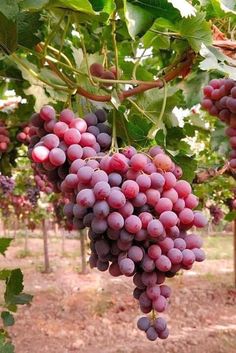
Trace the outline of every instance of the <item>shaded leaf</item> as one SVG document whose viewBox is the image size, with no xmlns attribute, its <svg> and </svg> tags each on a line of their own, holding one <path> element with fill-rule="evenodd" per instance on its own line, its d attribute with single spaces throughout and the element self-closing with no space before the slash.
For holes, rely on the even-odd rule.
<svg viewBox="0 0 236 353">
<path fill-rule="evenodd" d="M 16 20 L 16 17 L 19 11 L 19 9 L 18 2 L 15 0 L 1 0 L 0 12 L 8 19 L 14 21 Z"/>
<path fill-rule="evenodd" d="M 183 176 L 182 178 L 190 182 L 194 179 L 197 166 L 197 161 L 192 157 L 194 156 L 188 156 L 180 154 L 178 155 L 172 157 L 172 158 L 176 164 L 180 166 L 182 168 L 183 172 Z"/>
<path fill-rule="evenodd" d="M 109 14 L 110 14 L 114 11 L 116 7 L 115 2 L 114 0 L 90 0 L 90 4 L 91 3 L 94 10 L 100 12 L 100 11 L 105 12 Z"/>
<path fill-rule="evenodd" d="M 229 212 L 225 217 L 225 220 L 227 221 L 231 221 L 230 222 L 236 219 L 236 211 L 231 211 L 233 212 Z"/>
<path fill-rule="evenodd" d="M 8 304 L 12 304 L 12 301 L 15 295 L 17 295 L 21 293 L 23 289 L 23 275 L 20 269 L 15 269 L 11 271 L 10 275 L 6 280 L 6 289 L 4 294 L 5 302 Z"/>
<path fill-rule="evenodd" d="M 0 238 L 0 254 L 5 255 L 5 251 L 6 251 L 10 244 L 13 239 L 9 238 Z"/>
<path fill-rule="evenodd" d="M 48 4 L 49 0 L 24 0 L 19 3 L 20 7 L 25 10 L 38 10 L 43 8 L 44 6 Z"/>
<path fill-rule="evenodd" d="M 1 313 L 1 317 L 3 321 L 4 326 L 10 326 L 14 325 L 15 321 L 13 315 L 8 311 L 4 311 Z"/>
<path fill-rule="evenodd" d="M 16 295 L 12 298 L 11 303 L 16 305 L 22 305 L 30 303 L 32 301 L 33 297 L 32 295 L 24 293 L 22 293 L 17 295 Z"/>
<path fill-rule="evenodd" d="M 16 23 L 15 23 L 11 20 L 8 19 L 0 13 L 0 49 L 2 49 L 4 53 L 9 54 L 15 51 L 17 46 L 17 28 Z"/>
<path fill-rule="evenodd" d="M 18 37 L 18 42 L 19 44 L 28 48 L 33 48 L 36 44 L 40 42 L 40 38 L 35 34 L 41 29 L 42 23 L 40 20 L 40 14 L 38 13 L 31 13 L 23 12 L 18 15 L 17 21 Z"/>
</svg>

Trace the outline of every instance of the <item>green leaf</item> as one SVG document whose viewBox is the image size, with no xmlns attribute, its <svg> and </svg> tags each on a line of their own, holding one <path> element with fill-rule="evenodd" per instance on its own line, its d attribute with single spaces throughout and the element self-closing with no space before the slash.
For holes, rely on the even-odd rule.
<svg viewBox="0 0 236 353">
<path fill-rule="evenodd" d="M 146 145 L 148 140 L 147 136 L 151 126 L 150 123 L 148 123 L 146 119 L 141 117 L 140 115 L 132 115 L 129 119 L 129 120 L 127 124 L 127 129 L 130 139 L 140 146 L 144 146 Z"/>
<path fill-rule="evenodd" d="M 8 19 L 14 21 L 16 20 L 16 17 L 19 11 L 19 7 L 16 0 L 1 0 L 0 12 Z"/>
<path fill-rule="evenodd" d="M 159 145 L 165 147 L 166 145 L 166 134 L 164 130 L 163 129 L 159 129 L 156 134 L 155 136 L 155 140 L 158 146 Z"/>
<path fill-rule="evenodd" d="M 173 5 L 166 1 L 168 0 L 129 0 L 130 3 L 137 5 L 147 10 L 150 16 L 150 14 L 156 18 L 161 17 L 163 17 L 169 19 L 169 20 L 176 19 L 179 17 L 179 11 L 172 6 Z"/>
<path fill-rule="evenodd" d="M 188 75 L 188 77 L 183 80 L 179 83 L 179 87 L 182 89 L 186 104 L 187 109 L 188 108 L 192 108 L 192 107 L 200 102 L 202 98 L 203 93 L 202 92 L 202 86 L 203 88 L 205 84 L 206 85 L 209 80 L 209 76 L 204 72 L 199 72 L 194 71 L 192 74 Z"/>
<path fill-rule="evenodd" d="M 176 164 L 180 166 L 182 168 L 183 172 L 183 176 L 182 178 L 190 182 L 194 179 L 197 166 L 197 161 L 192 157 L 180 154 L 173 157 L 172 158 Z"/>
<path fill-rule="evenodd" d="M 20 2 L 20 8 L 24 10 L 39 10 L 41 9 L 48 4 L 49 0 L 24 0 Z"/>
<path fill-rule="evenodd" d="M 32 301 L 33 297 L 32 295 L 24 293 L 20 293 L 22 294 L 16 295 L 12 298 L 11 303 L 16 305 L 22 305 L 30 303 Z"/>
<path fill-rule="evenodd" d="M 90 4 L 91 3 L 94 10 L 94 11 L 101 12 L 101 11 L 110 14 L 114 11 L 116 7 L 115 2 L 114 0 L 90 0 Z"/>
<path fill-rule="evenodd" d="M 77 11 L 88 14 L 92 14 L 94 15 L 96 14 L 93 9 L 92 6 L 88 0 L 50 0 L 48 7 L 51 8 L 60 7 L 58 8 L 68 9 L 72 10 Z"/>
<path fill-rule="evenodd" d="M 0 280 L 6 280 L 9 276 L 11 272 L 11 270 L 4 269 L 0 271 Z"/>
<path fill-rule="evenodd" d="M 40 14 L 38 13 L 31 13 L 23 12 L 18 15 L 17 21 L 18 37 L 18 43 L 23 46 L 29 48 L 33 48 L 36 44 L 40 42 L 40 39 L 36 34 L 40 29 L 42 27 L 42 23 L 40 20 Z"/>
<path fill-rule="evenodd" d="M 21 293 L 23 289 L 23 275 L 20 269 L 15 269 L 11 271 L 9 278 L 7 278 L 6 283 L 6 289 L 4 294 L 5 302 L 8 304 L 12 304 L 12 300 L 13 300 L 15 296 Z"/>
<path fill-rule="evenodd" d="M 7 340 L 6 333 L 5 331 L 0 331 L 0 352 L 3 353 L 13 353 L 15 352 L 14 347 L 11 342 L 10 343 L 8 338 Z"/>
<path fill-rule="evenodd" d="M 163 35 L 155 33 L 154 31 L 160 31 L 159 21 L 157 19 L 154 24 L 152 26 L 145 34 L 142 39 L 143 43 L 145 48 L 153 47 L 156 49 L 168 49 L 170 46 L 170 40 L 168 36 Z"/>
<path fill-rule="evenodd" d="M 6 251 L 10 244 L 13 239 L 9 238 L 0 238 L 0 254 L 5 255 L 5 251 Z"/>
<path fill-rule="evenodd" d="M 124 1 L 124 10 L 125 18 L 127 26 L 130 36 L 134 39 L 138 34 L 143 33 L 152 25 L 153 19 L 149 12 L 148 12 L 144 9 L 138 6 L 131 4 L 125 0 Z"/>
<path fill-rule="evenodd" d="M 9 311 L 4 311 L 1 313 L 1 317 L 3 321 L 3 323 L 5 327 L 14 325 L 15 322 L 14 317 Z"/>
<path fill-rule="evenodd" d="M 8 19 L 0 13 L 0 49 L 2 49 L 4 53 L 9 54 L 12 52 L 14 52 L 17 46 L 17 28 L 16 23 Z"/>
<path fill-rule="evenodd" d="M 201 48 L 202 44 L 209 45 L 212 43 L 211 25 L 205 19 L 205 13 L 197 13 L 195 17 L 188 18 L 184 18 L 177 23 L 176 27 L 181 35 L 182 36 L 187 39 L 191 47 L 197 52 L 199 52 Z"/>
<path fill-rule="evenodd" d="M 236 211 L 231 211 L 233 212 L 229 212 L 225 217 L 225 220 L 230 222 L 236 219 Z"/>
<path fill-rule="evenodd" d="M 186 17 L 195 16 L 196 14 L 196 10 L 188 1 L 184 0 L 168 0 L 168 3 L 170 3 L 177 9 L 178 9 L 182 17 Z"/>
</svg>

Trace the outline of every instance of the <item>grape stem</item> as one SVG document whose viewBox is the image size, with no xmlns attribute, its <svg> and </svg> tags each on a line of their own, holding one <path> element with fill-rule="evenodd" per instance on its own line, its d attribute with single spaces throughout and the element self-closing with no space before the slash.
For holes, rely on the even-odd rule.
<svg viewBox="0 0 236 353">
<path fill-rule="evenodd" d="M 183 69 L 189 68 L 192 64 L 195 57 L 195 54 L 191 51 L 185 53 L 184 57 L 181 57 L 178 63 L 176 63 L 175 67 L 171 66 L 171 70 L 167 70 L 167 73 L 163 77 L 158 79 L 154 81 L 142 83 L 138 84 L 137 86 L 133 88 L 119 93 L 118 95 L 121 102 L 127 98 L 138 94 L 154 88 L 162 88 L 164 85 L 164 81 L 168 82 L 172 80 L 181 75 Z M 111 95 L 97 95 L 87 91 L 82 86 L 77 86 L 76 93 L 88 99 L 95 101 L 106 102 L 110 102 L 112 97 Z M 120 83 L 124 83 L 127 81 L 117 80 L 112 81 L 108 80 L 97 79 L 97 81 L 106 82 Z M 56 67 L 48 58 L 47 61 L 52 70 L 55 72 Z M 65 64 L 59 63 L 63 66 L 68 66 Z M 135 84 L 132 80 L 128 82 Z"/>
<path fill-rule="evenodd" d="M 112 37 L 114 50 L 115 58 L 116 75 L 116 78 L 119 78 L 119 67 L 118 54 L 118 50 L 116 40 L 116 21 L 115 19 L 116 15 L 116 11 L 114 11 L 111 21 L 112 25 Z"/>
<path fill-rule="evenodd" d="M 231 176 L 235 179 L 236 179 L 236 174 L 235 170 L 230 167 L 229 162 L 227 162 L 223 167 L 213 168 L 209 168 L 201 171 L 197 173 L 194 180 L 192 181 L 196 184 L 200 184 L 205 182 L 212 178 L 225 174 L 229 174 Z"/>
</svg>

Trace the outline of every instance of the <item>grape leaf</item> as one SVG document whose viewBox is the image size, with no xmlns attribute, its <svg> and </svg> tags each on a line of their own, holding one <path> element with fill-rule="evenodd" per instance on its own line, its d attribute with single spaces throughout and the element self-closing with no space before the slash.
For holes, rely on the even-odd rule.
<svg viewBox="0 0 236 353">
<path fill-rule="evenodd" d="M 5 251 L 6 251 L 10 244 L 13 239 L 9 238 L 0 238 L 0 254 L 5 255 Z"/>
<path fill-rule="evenodd" d="M 23 293 L 16 295 L 12 298 L 11 303 L 12 304 L 18 305 L 22 305 L 30 303 L 32 301 L 33 297 L 32 295 L 24 293 Z"/>
<path fill-rule="evenodd" d="M 182 17 L 196 16 L 196 10 L 190 3 L 185 0 L 168 0 L 168 3 L 170 3 L 177 9 L 178 9 Z"/>
<path fill-rule="evenodd" d="M 17 46 L 17 28 L 16 23 L 15 23 L 11 20 L 8 19 L 0 13 L 0 49 L 1 49 L 7 54 L 9 54 L 15 50 Z"/>
<path fill-rule="evenodd" d="M 36 36 L 36 34 L 40 29 L 42 25 L 42 23 L 40 20 L 40 14 L 38 13 L 31 13 L 23 12 L 18 15 L 17 19 L 18 37 L 18 43 L 28 48 L 33 48 L 36 44 L 40 42 L 40 38 Z M 31 33 L 31 35 L 28 34 Z"/>
<path fill-rule="evenodd" d="M 155 33 L 156 30 L 160 30 L 159 22 L 157 19 L 152 26 L 145 34 L 142 38 L 143 43 L 145 48 L 153 47 L 156 49 L 168 49 L 170 46 L 170 40 L 168 36 L 163 35 Z"/>
<path fill-rule="evenodd" d="M 5 326 L 10 326 L 14 325 L 15 321 L 13 315 L 8 311 L 3 311 L 2 310 L 1 317 L 3 321 L 4 326 L 7 327 Z"/>
<path fill-rule="evenodd" d="M 124 0 L 124 8 L 125 18 L 129 34 L 134 39 L 137 34 L 145 32 L 152 24 L 153 20 L 153 17 L 144 9 L 138 6 L 136 6 Z"/>
<path fill-rule="evenodd" d="M 100 11 L 105 12 L 109 14 L 111 14 L 115 9 L 116 8 L 114 0 L 90 0 L 90 4 L 91 3 L 94 10 L 100 12 Z"/>
<path fill-rule="evenodd" d="M 11 272 L 11 270 L 4 269 L 0 271 L 0 280 L 6 280 L 9 276 Z"/>
<path fill-rule="evenodd" d="M 230 222 L 236 219 L 236 211 L 231 211 L 233 212 L 229 212 L 225 217 L 225 220 L 227 221 L 231 221 Z"/>
<path fill-rule="evenodd" d="M 205 13 L 197 13 L 195 17 L 185 18 L 181 19 L 177 24 L 176 22 L 176 27 L 181 35 L 182 36 L 187 39 L 191 47 L 197 52 L 199 52 L 201 48 L 202 42 L 206 45 L 210 45 L 212 42 L 211 25 L 205 19 Z"/>
<path fill-rule="evenodd" d="M 24 0 L 20 2 L 20 8 L 24 10 L 37 10 L 41 9 L 46 5 L 48 4 L 49 0 Z"/>
<path fill-rule="evenodd" d="M 175 163 L 181 167 L 183 171 L 183 176 L 182 178 L 190 182 L 194 179 L 195 175 L 195 172 L 197 167 L 197 163 L 196 159 L 193 158 L 193 156 L 187 156 L 182 154 L 178 154 L 178 155 L 172 157 Z"/>
<path fill-rule="evenodd" d="M 179 83 L 179 87 L 182 89 L 186 104 L 186 107 L 191 108 L 200 102 L 202 98 L 202 87 L 207 84 L 209 80 L 209 76 L 204 72 L 198 72 L 194 71 L 194 72 L 187 76 L 187 78 Z"/>
<path fill-rule="evenodd" d="M 88 0 L 50 0 L 48 6 L 49 8 L 53 8 L 57 7 L 65 9 L 70 9 L 76 11 L 83 12 L 81 13 L 91 14 L 95 15 L 96 14 L 93 9 L 92 6 Z"/>
<path fill-rule="evenodd" d="M 6 337 L 6 332 L 4 331 L 0 331 L 0 352 L 3 353 L 13 353 L 15 352 L 14 347 L 10 341 L 9 343 L 9 341 Z"/>
<path fill-rule="evenodd" d="M 1 0 L 1 4 L 0 11 L 7 19 L 14 21 L 16 20 L 16 17 L 19 11 L 19 7 L 16 0 Z"/>
<path fill-rule="evenodd" d="M 20 269 L 19 268 L 11 271 L 10 275 L 6 280 L 6 289 L 4 294 L 5 302 L 8 304 L 12 304 L 12 300 L 13 300 L 15 295 L 17 295 L 21 293 L 23 289 L 23 275 Z"/>
<path fill-rule="evenodd" d="M 179 18 L 179 11 L 173 7 L 170 3 L 165 0 L 129 0 L 130 3 L 137 5 L 145 9 L 155 17 L 158 18 L 158 17 L 162 17 L 166 18 L 170 20 Z"/>
</svg>

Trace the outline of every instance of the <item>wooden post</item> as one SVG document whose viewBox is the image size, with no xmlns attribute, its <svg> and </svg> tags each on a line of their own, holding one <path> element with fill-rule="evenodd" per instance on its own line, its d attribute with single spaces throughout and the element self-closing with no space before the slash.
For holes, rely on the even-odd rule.
<svg viewBox="0 0 236 353">
<path fill-rule="evenodd" d="M 43 219 L 42 224 L 43 232 L 43 236 L 44 254 L 44 273 L 49 273 L 51 272 L 49 260 L 48 245 L 48 236 L 47 225 L 45 219 Z"/>
<path fill-rule="evenodd" d="M 80 242 L 81 258 L 81 273 L 84 274 L 87 272 L 86 254 L 86 241 L 87 235 L 86 230 L 84 230 L 80 232 Z"/>
<path fill-rule="evenodd" d="M 236 290 L 236 218 L 233 222 L 233 229 L 234 245 L 234 256 L 233 254 L 234 258 L 234 287 Z"/>
</svg>

